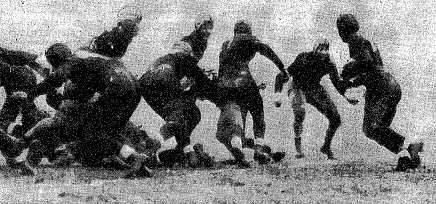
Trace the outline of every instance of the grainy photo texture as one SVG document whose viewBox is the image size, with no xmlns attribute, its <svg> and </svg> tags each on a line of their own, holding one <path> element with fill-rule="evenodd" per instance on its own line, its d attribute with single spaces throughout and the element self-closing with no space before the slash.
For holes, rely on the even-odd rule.
<svg viewBox="0 0 436 204">
<path fill-rule="evenodd" d="M 178 0 L 170 1 L 122 0 L 5 0 L 0 5 L 0 30 L 3 34 L 0 43 L 0 203 L 415 203 L 436 203 L 436 150 L 436 79 L 436 26 L 436 3 L 432 1 L 404 0 L 372 1 L 307 0 L 303 1 L 265 0 Z"/>
</svg>

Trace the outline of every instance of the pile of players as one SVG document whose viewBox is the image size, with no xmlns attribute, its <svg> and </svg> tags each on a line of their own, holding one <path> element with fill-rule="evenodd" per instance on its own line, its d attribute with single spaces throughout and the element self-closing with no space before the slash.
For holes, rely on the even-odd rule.
<svg viewBox="0 0 436 204">
<path fill-rule="evenodd" d="M 211 167 L 216 162 L 204 150 L 201 144 L 191 144 L 190 135 L 201 120 L 201 112 L 195 103 L 198 99 L 211 101 L 220 109 L 216 137 L 232 154 L 235 164 L 242 168 L 250 168 L 250 163 L 246 160 L 242 148 L 254 149 L 254 160 L 261 164 L 281 161 L 286 155 L 282 152 L 275 152 L 264 142 L 265 128 L 263 101 L 256 82 L 250 72 L 249 63 L 258 52 L 273 62 L 281 72 L 276 76 L 275 92 L 282 92 L 283 86 L 292 77 L 291 87 L 288 92 L 293 94 L 292 106 L 295 118 L 294 127 L 297 158 L 304 158 L 301 148 L 301 136 L 305 114 L 304 103 L 311 104 L 329 119 L 329 125 L 321 152 L 331 159 L 335 159 L 331 146 L 334 135 L 342 122 L 336 107 L 324 87 L 320 85 L 321 78 L 328 74 L 338 92 L 343 96 L 348 88 L 366 86 L 363 132 L 366 136 L 396 154 L 406 149 L 411 157 L 400 157 L 397 169 L 401 171 L 417 168 L 421 163 L 419 155 L 423 148 L 421 143 L 404 144 L 405 138 L 389 128 L 396 111 L 396 107 L 401 98 L 401 89 L 393 76 L 384 70 L 379 51 L 373 44 L 359 34 L 359 25 L 354 15 L 344 14 L 337 19 L 337 27 L 341 38 L 349 47 L 351 61 L 345 65 L 340 76 L 329 55 L 329 43 L 325 40 L 318 41 L 310 52 L 301 52 L 287 69 L 272 49 L 253 35 L 250 23 L 239 20 L 234 27 L 234 37 L 223 43 L 219 58 L 218 76 L 210 78 L 197 64 L 203 58 L 214 23 L 213 17 L 201 14 L 195 22 L 195 30 L 174 44 L 170 52 L 154 61 L 151 66 L 139 79 L 132 75 L 120 60 L 124 55 L 133 38 L 138 34 L 138 25 L 142 19 L 141 15 L 120 20 L 117 26 L 95 38 L 90 45 L 74 51 L 64 44 L 58 42 L 46 49 L 45 56 L 53 69 L 48 69 L 36 63 L 37 56 L 25 52 L 2 49 L 0 55 L 0 83 L 6 91 L 6 101 L 0 113 L 0 149 L 10 167 L 20 170 L 23 175 L 34 175 L 36 166 L 45 158 L 56 166 L 68 166 L 76 162 L 86 166 L 103 166 L 110 165 L 128 169 L 126 177 L 153 176 L 150 168 L 162 166 L 171 167 L 175 165 L 195 167 Z M 161 145 L 159 141 L 148 137 L 145 131 L 128 121 L 140 103 L 141 97 L 165 122 L 160 131 L 164 140 L 174 137 L 177 143 L 176 148 L 159 152 Z M 46 95 L 47 104 L 57 110 L 53 117 L 38 109 L 33 100 L 40 95 Z M 248 112 L 253 116 L 254 139 L 245 136 L 245 125 Z M 22 116 L 21 124 L 8 131 L 20 112 Z M 24 162 L 16 159 L 25 148 L 29 150 Z M 41 83 L 36 83 L 36 71 L 45 78 Z M 346 99 L 352 104 L 357 104 L 356 100 Z"/>
</svg>

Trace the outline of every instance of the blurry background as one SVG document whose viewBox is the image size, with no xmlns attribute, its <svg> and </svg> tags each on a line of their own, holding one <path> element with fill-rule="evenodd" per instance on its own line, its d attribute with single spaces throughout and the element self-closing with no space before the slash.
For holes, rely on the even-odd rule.
<svg viewBox="0 0 436 204">
<path fill-rule="evenodd" d="M 0 6 L 0 30 L 3 34 L 0 42 L 0 46 L 10 49 L 27 51 L 40 54 L 50 45 L 57 42 L 63 42 L 74 48 L 85 45 L 92 37 L 112 28 L 116 23 L 117 12 L 123 5 L 130 4 L 138 6 L 144 12 L 139 35 L 135 38 L 123 60 L 128 68 L 139 77 L 156 58 L 166 54 L 172 43 L 192 31 L 195 17 L 201 13 L 210 13 L 215 19 L 215 27 L 209 41 L 209 47 L 199 65 L 207 69 L 218 69 L 218 56 L 222 43 L 233 34 L 233 25 L 237 20 L 246 19 L 252 23 L 254 34 L 274 49 L 287 67 L 292 63 L 298 53 L 312 49 L 313 43 L 318 37 L 325 37 L 331 41 L 331 54 L 340 71 L 349 58 L 347 46 L 338 37 L 335 21 L 340 13 L 353 13 L 361 24 L 361 32 L 368 38 L 377 43 L 386 67 L 397 79 L 403 90 L 403 95 L 392 127 L 411 140 L 422 140 L 426 142 L 424 157 L 424 162 L 431 162 L 436 155 L 435 146 L 436 98 L 435 89 L 436 35 L 436 2 L 420 0 L 410 1 L 393 0 L 385 1 L 341 1 L 337 0 L 303 1 L 291 1 L 243 0 L 237 1 L 211 0 L 197 1 L 193 0 L 157 1 L 90 0 L 86 1 L 73 0 L 4 0 Z M 333 143 L 333 150 L 340 159 L 359 159 L 396 161 L 396 156 L 364 137 L 361 128 L 363 112 L 363 88 L 353 89 L 346 94 L 361 100 L 360 104 L 351 107 L 335 90 L 326 76 L 321 83 L 327 87 L 337 105 L 341 115 L 343 124 L 338 131 Z M 279 70 L 264 57 L 257 55 L 250 65 L 253 74 L 258 83 L 267 83 L 267 89 L 262 91 L 264 99 L 267 127 L 266 138 L 274 148 L 290 153 L 287 159 L 293 160 L 295 154 L 293 142 L 293 116 L 289 98 L 280 109 L 273 106 L 272 96 L 274 79 Z M 193 134 L 193 142 L 203 142 L 208 150 L 215 156 L 228 159 L 230 155 L 215 139 L 216 123 L 220 111 L 212 104 L 206 101 L 198 103 L 202 111 L 202 121 Z M 309 160 L 326 160 L 319 152 L 329 122 L 311 106 L 306 106 L 307 110 L 303 140 L 303 145 Z M 151 136 L 160 138 L 158 131 L 163 122 L 143 100 L 132 118 L 135 123 L 142 126 Z M 247 129 L 248 136 L 252 138 L 252 124 L 249 118 Z M 38 106 L 48 109 L 44 101 L 44 97 L 39 97 Z M 4 100 L 4 92 L 1 88 L 0 106 Z M 166 141 L 165 146 L 175 145 L 173 141 Z"/>
</svg>

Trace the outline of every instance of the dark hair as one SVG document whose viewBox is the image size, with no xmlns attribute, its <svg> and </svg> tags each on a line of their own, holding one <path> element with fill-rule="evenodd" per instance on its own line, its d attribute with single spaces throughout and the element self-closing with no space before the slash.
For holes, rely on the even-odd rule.
<svg viewBox="0 0 436 204">
<path fill-rule="evenodd" d="M 250 23 L 247 22 L 243 20 L 238 21 L 235 25 L 234 30 L 234 34 L 252 34 L 252 32 Z"/>
<path fill-rule="evenodd" d="M 73 55 L 71 49 L 66 45 L 62 43 L 56 43 L 52 45 L 46 50 L 45 55 L 49 63 L 55 68 L 57 67 Z"/>
<path fill-rule="evenodd" d="M 359 24 L 354 15 L 350 14 L 341 14 L 338 18 L 336 22 L 339 33 L 347 35 L 357 32 L 360 28 Z"/>
</svg>

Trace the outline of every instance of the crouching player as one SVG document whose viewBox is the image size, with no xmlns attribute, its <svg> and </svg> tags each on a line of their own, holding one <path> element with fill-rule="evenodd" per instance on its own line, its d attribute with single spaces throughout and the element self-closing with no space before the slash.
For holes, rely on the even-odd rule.
<svg viewBox="0 0 436 204">
<path fill-rule="evenodd" d="M 400 101 L 402 95 L 400 86 L 393 76 L 384 69 L 380 53 L 377 47 L 372 43 L 359 34 L 359 24 L 355 17 L 351 14 L 341 14 L 337 20 L 337 28 L 342 41 L 348 44 L 350 56 L 353 60 L 345 65 L 341 74 L 342 78 L 351 82 L 350 87 L 366 86 L 363 129 L 364 134 L 368 137 L 395 154 L 397 154 L 406 149 L 411 157 L 401 157 L 398 162 L 397 170 L 403 171 L 409 169 L 415 169 L 420 166 L 421 162 L 419 152 L 423 152 L 423 142 L 412 142 L 406 148 L 404 143 L 405 137 L 396 132 L 389 127 L 391 124 L 395 115 L 397 106 Z"/>
<path fill-rule="evenodd" d="M 16 159 L 22 152 L 25 146 L 25 144 L 21 141 L 10 135 L 6 132 L 0 129 L 0 151 L 2 155 L 6 158 L 6 161 L 9 166 L 9 167 L 20 170 L 22 175 L 30 176 L 35 174 L 36 173 L 34 169 L 30 166 L 26 160 L 18 162 Z"/>
<path fill-rule="evenodd" d="M 76 160 L 86 165 L 92 165 L 99 162 L 104 158 L 113 155 L 117 155 L 122 152 L 122 156 L 135 158 L 134 166 L 128 175 L 133 176 L 144 169 L 148 177 L 151 173 L 142 165 L 147 156 L 138 153 L 126 143 L 124 139 L 119 133 L 125 126 L 140 100 L 140 96 L 136 92 L 137 80 L 118 61 L 96 54 L 88 57 L 80 55 L 64 57 L 62 53 L 71 53 L 68 47 L 60 45 L 54 45 L 46 51 L 54 53 L 48 56 L 49 62 L 59 66 L 58 71 L 53 73 L 46 82 L 42 83 L 41 87 L 54 87 L 59 86 L 66 82 L 62 103 L 56 117 L 47 123 L 30 132 L 28 137 L 37 139 L 46 138 L 46 142 L 41 142 L 34 141 L 29 152 L 28 158 L 34 165 L 38 164 L 46 148 L 40 147 L 51 143 L 48 154 L 54 154 L 54 148 L 61 143 L 72 141 L 71 145 L 66 149 L 69 160 Z M 136 22 L 131 20 L 125 20 L 116 31 L 121 32 L 126 32 L 130 38 L 125 38 L 130 42 L 136 31 Z M 59 134 L 65 136 L 61 140 L 53 142 L 53 138 L 59 138 Z M 47 133 L 58 136 L 47 137 Z M 66 128 L 74 124 L 73 128 Z"/>
<path fill-rule="evenodd" d="M 190 135 L 201 120 L 201 114 L 199 109 L 195 103 L 197 99 L 207 99 L 215 102 L 216 92 L 216 87 L 197 64 L 202 57 L 207 47 L 207 43 L 210 33 L 213 28 L 213 20 L 211 16 L 206 15 L 204 16 L 199 16 L 195 23 L 195 30 L 188 36 L 183 37 L 180 42 L 176 42 L 173 46 L 173 52 L 157 59 L 146 72 L 140 77 L 140 84 L 141 94 L 147 103 L 158 115 L 164 119 L 166 123 L 161 127 L 160 131 L 165 141 L 174 136 L 177 143 L 176 148 L 162 153 L 162 157 L 173 154 L 177 159 L 179 164 L 183 166 L 186 164 L 185 152 L 193 151 L 190 145 Z"/>
<path fill-rule="evenodd" d="M 24 52 L 14 51 L 15 52 L 1 49 L 0 60 L 0 87 L 4 87 L 6 95 L 2 109 L 0 111 L 0 130 L 7 135 L 9 126 L 16 121 L 19 114 L 21 113 L 21 124 L 17 124 L 13 129 L 11 135 L 12 136 L 18 139 L 22 138 L 25 132 L 35 125 L 39 121 L 50 116 L 49 114 L 44 111 L 39 109 L 34 102 L 34 98 L 27 98 L 26 92 L 30 92 L 36 88 L 37 82 L 36 74 L 33 69 L 37 65 L 34 61 L 37 58 L 30 54 L 24 55 Z M 16 162 L 14 157 L 4 155 L 9 166 L 14 166 Z M 27 64 L 36 64 L 31 67 Z M 1 151 L 8 151 L 4 149 Z"/>
<path fill-rule="evenodd" d="M 17 118 L 20 113 L 22 114 L 21 125 L 16 125 L 12 133 L 15 137 L 19 138 L 23 137 L 24 133 L 36 124 L 40 120 L 49 116 L 49 114 L 37 108 L 34 102 L 34 98 L 30 98 L 14 97 L 14 93 L 23 92 L 28 92 L 36 87 L 37 83 L 37 79 L 36 72 L 45 77 L 48 69 L 45 69 L 36 62 L 37 56 L 26 52 L 7 50 L 3 48 L 0 48 L 0 87 L 4 87 L 6 94 L 6 98 L 0 113 L 0 128 L 7 132 L 9 127 Z"/>
</svg>

